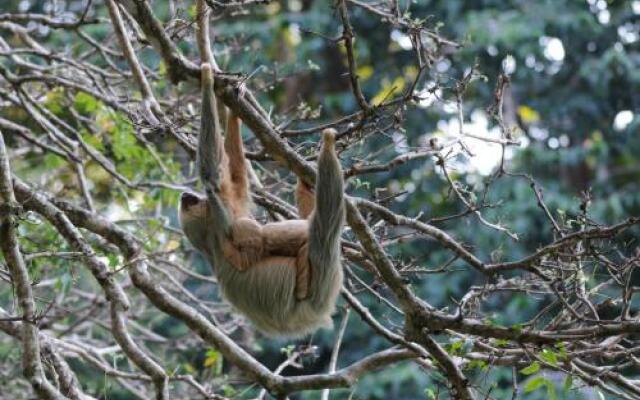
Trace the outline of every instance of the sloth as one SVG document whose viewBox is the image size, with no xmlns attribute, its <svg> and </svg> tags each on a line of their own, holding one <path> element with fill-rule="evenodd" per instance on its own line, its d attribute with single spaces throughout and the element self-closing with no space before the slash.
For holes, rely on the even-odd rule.
<svg viewBox="0 0 640 400">
<path fill-rule="evenodd" d="M 197 153 L 198 170 L 206 195 L 187 192 L 182 194 L 179 209 L 180 222 L 186 236 L 196 249 L 203 254 L 214 271 L 223 298 L 252 322 L 256 328 L 271 337 L 298 337 L 312 332 L 321 327 L 329 327 L 343 278 L 341 263 L 340 238 L 344 223 L 344 184 L 341 166 L 335 151 L 336 131 L 331 129 L 323 130 L 322 143 L 317 162 L 318 172 L 314 191 L 301 180 L 297 182 L 296 197 L 300 219 L 261 224 L 251 215 L 249 181 L 240 128 L 240 118 L 230 112 L 227 120 L 226 139 L 222 137 L 216 97 L 213 91 L 214 78 L 209 64 L 202 64 L 202 106 L 201 125 Z"/>
</svg>

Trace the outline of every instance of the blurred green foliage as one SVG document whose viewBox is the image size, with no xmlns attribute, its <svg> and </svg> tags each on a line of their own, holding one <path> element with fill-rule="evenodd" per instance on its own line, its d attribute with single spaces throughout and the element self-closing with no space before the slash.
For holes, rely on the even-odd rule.
<svg viewBox="0 0 640 400">
<path fill-rule="evenodd" d="M 465 119 L 470 119 L 474 111 L 485 110 L 492 102 L 495 83 L 507 56 L 516 64 L 511 76 L 512 114 L 522 129 L 518 137 L 527 145 L 515 151 L 507 169 L 530 174 L 543 188 L 546 202 L 557 220 L 572 220 L 579 212 L 581 191 L 591 190 L 590 218 L 602 223 L 612 223 L 631 215 L 640 215 L 640 33 L 640 1 L 515 0 L 433 1 L 401 2 L 401 9 L 409 8 L 411 18 L 428 21 L 441 35 L 461 42 L 465 46 L 436 63 L 423 81 L 450 87 L 475 63 L 487 80 L 476 80 L 465 94 Z M 273 106 L 278 123 L 302 109 L 319 116 L 307 126 L 328 121 L 357 110 L 345 72 L 344 49 L 331 40 L 341 33 L 341 24 L 329 1 L 285 0 L 251 7 L 251 14 L 225 18 L 215 23 L 217 57 L 225 69 L 253 75 L 248 84 L 257 91 L 266 110 Z M 488 201 L 502 206 L 485 211 L 488 219 L 502 221 L 522 239 L 518 242 L 478 224 L 473 218 L 438 225 L 471 246 L 482 259 L 518 259 L 552 238 L 550 226 L 537 205 L 528 180 L 505 177 L 491 183 Z M 82 114 L 96 119 L 104 134 L 86 132 L 81 138 L 109 157 L 128 180 L 157 179 L 167 172 L 177 177 L 183 172 L 166 148 L 144 148 L 137 139 L 131 122 L 86 92 L 69 95 L 58 89 L 49 92 L 43 106 L 63 119 L 71 105 Z M 417 73 L 414 51 L 402 47 L 402 33 L 361 8 L 349 7 L 356 37 L 355 46 L 363 92 L 374 104 L 401 91 Z M 386 173 L 364 176 L 350 182 L 350 191 L 371 197 L 375 188 L 395 186 L 412 191 L 390 205 L 395 211 L 408 215 L 446 216 L 462 211 L 433 162 L 421 158 Z M 442 378 L 407 363 L 363 377 L 353 389 L 332 392 L 332 398 L 377 399 L 441 399 L 446 385 Z M 592 399 L 598 396 L 556 375 L 539 373 L 539 365 L 535 363 L 517 373 L 522 399 L 561 398 Z M 483 278 L 457 268 L 450 272 L 411 278 L 418 293 L 436 307 L 445 306 Z M 545 299 L 495 294 L 486 313 L 499 325 L 516 326 L 534 315 Z M 352 315 L 342 347 L 339 366 L 346 365 L 389 345 Z M 438 102 L 431 107 L 409 108 L 403 132 L 409 145 L 418 145 L 423 137 L 439 131 L 439 123 L 452 117 Z M 186 351 L 172 361 L 176 370 L 207 376 L 224 384 L 227 369 L 221 354 L 212 348 L 197 352 Z M 70 267 L 64 259 L 40 263 L 37 259 L 29 265 L 32 278 L 53 275 L 62 294 L 73 285 L 95 285 L 87 273 Z M 474 382 L 499 399 L 512 397 L 512 371 L 477 362 L 467 370 Z M 431 269 L 446 262 L 450 255 L 430 240 L 421 239 L 399 244 L 390 254 Z M 64 250 L 66 245 L 45 223 L 20 224 L 26 251 Z M 284 373 L 313 373 L 325 369 L 335 334 L 331 330 L 316 333 L 311 341 L 320 347 L 319 359 L 305 360 L 305 371 L 286 369 Z M 281 349 L 290 342 L 262 340 L 255 344 L 260 359 L 273 369 L 282 361 Z M 146 316 L 153 329 L 178 342 L 187 330 L 164 315 Z M 170 217 L 177 199 L 175 192 L 154 188 L 152 199 L 145 199 L 144 209 L 153 210 L 160 204 Z M 461 171 L 458 177 L 479 197 L 492 178 L 474 171 Z M 342 156 L 347 166 L 353 159 L 390 145 L 389 138 L 376 138 Z M 401 322 L 402 317 L 375 299 L 364 296 L 365 303 L 382 322 Z M 98 186 L 104 181 L 104 199 L 125 201 L 136 192 L 109 193 L 108 178 L 88 168 L 92 182 Z M 106 378 L 80 376 L 112 399 L 125 397 Z M 22 173 L 36 176 L 44 169 L 59 168 L 62 160 L 50 155 L 42 165 L 23 164 Z M 58 30 L 41 36 L 43 43 L 62 44 L 72 36 Z M 147 65 L 167 72 L 155 53 L 145 50 L 141 55 Z M 99 25 L 83 29 L 99 41 L 105 38 L 109 27 Z M 562 357 L 562 349 L 550 349 L 538 356 L 552 364 Z M 150 248 L 161 245 L 150 222 L 144 235 Z M 178 14 L 189 20 L 193 15 L 191 3 L 179 2 Z M 161 80 L 154 87 L 159 93 L 184 90 Z M 613 128 L 617 117 L 628 110 L 634 118 L 622 127 Z M 187 41 L 179 43 L 186 56 L 197 59 L 197 49 Z M 16 349 L 0 345 L 0 359 L 17 358 Z M 453 354 L 466 351 L 464 342 L 451 342 L 446 348 Z M 20 3 L 12 0 L 0 7 L 6 12 L 17 12 Z M 46 1 L 31 3 L 29 11 L 40 12 Z M 156 2 L 156 13 L 168 14 L 165 2 Z M 294 398 L 317 399 L 320 393 L 304 393 Z M 83 52 L 82 44 L 72 44 L 74 55 Z M 206 273 L 206 265 L 198 258 L 198 272 Z M 233 385 L 227 385 L 227 395 L 239 394 Z M 121 260 L 105 258 L 114 269 Z M 443 98 L 451 100 L 452 93 L 444 89 Z M 100 292 L 96 287 L 87 287 L 87 292 Z M 201 292 L 199 286 L 186 286 Z"/>
</svg>

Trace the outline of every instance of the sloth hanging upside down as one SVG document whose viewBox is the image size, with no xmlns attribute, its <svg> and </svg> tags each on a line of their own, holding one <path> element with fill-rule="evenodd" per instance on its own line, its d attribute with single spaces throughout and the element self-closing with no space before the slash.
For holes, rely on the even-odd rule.
<svg viewBox="0 0 640 400">
<path fill-rule="evenodd" d="M 322 326 L 330 326 L 331 318 L 342 283 L 343 275 L 340 258 L 340 237 L 344 222 L 344 209 L 342 169 L 335 152 L 335 131 L 329 129 L 323 132 L 323 141 L 318 159 L 318 171 L 315 193 L 299 179 L 296 190 L 297 204 L 301 219 L 261 224 L 251 216 L 247 169 L 240 130 L 240 119 L 230 113 L 227 123 L 226 139 L 223 143 L 215 96 L 213 92 L 213 75 L 209 64 L 202 64 L 202 105 L 201 128 L 197 154 L 200 177 L 205 189 L 206 197 L 186 192 L 182 194 L 179 215 L 182 227 L 188 239 L 206 258 L 215 271 L 223 297 L 253 322 L 258 329 L 268 335 L 294 337 L 309 333 Z"/>
</svg>

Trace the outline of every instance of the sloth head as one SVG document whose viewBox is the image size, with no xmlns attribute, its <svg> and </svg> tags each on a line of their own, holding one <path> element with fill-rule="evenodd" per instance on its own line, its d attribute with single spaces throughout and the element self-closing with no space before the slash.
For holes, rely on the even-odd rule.
<svg viewBox="0 0 640 400">
<path fill-rule="evenodd" d="M 206 246 L 207 228 L 209 224 L 207 223 L 208 217 L 208 204 L 206 198 L 197 194 L 190 192 L 183 192 L 181 196 L 179 211 L 179 218 L 182 229 L 189 240 L 197 249 L 203 252 L 206 251 Z"/>
</svg>

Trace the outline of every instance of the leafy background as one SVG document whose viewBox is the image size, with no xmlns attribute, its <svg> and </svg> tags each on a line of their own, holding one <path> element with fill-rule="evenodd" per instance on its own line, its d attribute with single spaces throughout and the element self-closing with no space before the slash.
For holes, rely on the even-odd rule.
<svg viewBox="0 0 640 400">
<path fill-rule="evenodd" d="M 484 78 L 474 81 L 465 94 L 465 117 L 480 134 L 496 128 L 485 111 L 492 102 L 497 77 L 503 69 L 511 73 L 511 95 L 506 114 L 519 128 L 515 135 L 523 144 L 509 153 L 508 170 L 530 173 L 544 189 L 545 200 L 554 214 L 569 222 L 578 214 L 583 191 L 591 191 L 590 216 L 597 222 L 613 223 L 629 215 L 640 215 L 640 117 L 640 1 L 486 1 L 460 2 L 423 0 L 400 5 L 410 6 L 412 18 L 428 20 L 443 36 L 459 40 L 465 47 L 446 56 L 429 71 L 429 82 L 438 82 L 444 89 L 408 112 L 402 135 L 377 138 L 340 155 L 346 167 L 370 152 L 386 148 L 389 159 L 452 129 L 451 86 L 475 65 Z M 289 0 L 252 7 L 250 13 L 234 15 L 214 23 L 216 55 L 224 69 L 251 75 L 250 85 L 281 122 L 299 112 L 318 117 L 309 126 L 358 110 L 344 71 L 344 50 L 331 39 L 339 36 L 342 27 L 330 2 Z M 460 160 L 457 175 L 479 197 L 491 180 L 488 202 L 501 204 L 486 215 L 505 223 L 521 238 L 517 243 L 470 220 L 438 224 L 488 259 L 517 259 L 552 238 L 527 180 L 507 177 L 494 182 L 490 173 L 500 157 L 497 148 L 480 147 L 474 159 Z M 132 181 L 151 180 L 169 176 L 186 180 L 193 176 L 193 165 L 174 143 L 161 141 L 142 146 L 127 119 L 91 96 L 54 89 L 46 94 L 45 108 L 61 119 L 68 117 L 70 103 L 81 114 L 96 121 L 100 132 L 82 131 L 82 139 L 112 159 L 121 174 Z M 357 37 L 355 46 L 364 93 L 375 104 L 406 87 L 416 75 L 415 58 L 404 34 L 357 8 L 349 10 Z M 144 193 L 119 187 L 100 168 L 87 169 L 100 211 L 124 222 L 133 214 L 146 213 L 150 219 L 132 223 L 150 249 L 170 251 L 186 243 L 177 236 L 165 233 L 164 226 L 178 227 L 175 212 L 178 192 L 156 188 Z M 350 182 L 348 191 L 373 197 L 376 187 L 406 193 L 388 204 L 393 210 L 406 215 L 445 215 L 463 211 L 458 202 L 452 201 L 448 186 L 432 160 L 419 159 L 385 173 L 364 176 Z M 233 372 L 218 352 L 182 341 L 187 329 L 167 316 L 146 311 L 135 320 L 174 341 L 179 351 L 162 355 L 178 369 L 213 379 L 225 388 L 226 395 L 243 398 L 255 390 L 238 388 L 229 377 Z M 444 391 L 441 377 L 426 374 L 409 362 L 362 378 L 353 390 L 334 391 L 331 398 L 386 399 L 433 399 Z M 318 347 L 317 357 L 306 358 L 303 371 L 289 368 L 284 373 L 309 373 L 325 369 L 336 333 L 327 329 L 296 343 L 257 338 L 247 341 L 260 360 L 273 369 L 282 361 L 282 353 L 295 350 L 289 345 L 311 343 Z M 518 373 L 522 398 L 597 398 L 602 395 L 552 374 L 539 375 L 535 364 Z M 412 281 L 419 294 L 438 307 L 465 293 L 468 286 L 479 279 L 473 271 L 435 274 Z M 55 277 L 53 284 L 61 297 L 75 286 L 95 291 L 90 275 L 65 260 L 36 259 L 29 264 L 31 277 Z M 533 317 L 546 300 L 533 296 L 496 294 L 485 311 L 498 324 L 509 326 Z M 72 178 L 61 157 L 32 153 L 14 161 L 15 172 L 32 181 L 57 172 L 57 193 L 63 197 Z M 340 363 L 346 365 L 385 346 L 356 316 L 351 316 L 341 352 Z M 392 256 L 431 268 L 445 262 L 448 256 L 430 240 L 412 240 L 393 247 Z M 472 379 L 489 390 L 496 399 L 511 398 L 512 370 L 479 364 L 469 372 Z M 65 248 L 66 244 L 46 224 L 34 219 L 20 226 L 25 252 Z M 44 46 L 69 46 L 75 56 L 86 51 L 86 46 L 61 30 L 44 30 L 37 36 Z M 80 371 L 82 382 L 103 392 L 106 399 L 125 399 L 127 394 L 92 370 Z M 42 12 L 52 7 L 51 1 L 8 1 L 0 5 L 1 12 Z M 162 79 L 153 85 L 158 96 L 183 96 L 189 101 L 197 91 L 187 84 L 173 85 Z M 400 318 L 371 298 L 366 304 L 378 318 L 391 322 Z M 15 343 L 0 337 L 0 360 L 19 360 Z M 3 107 L 1 116 L 36 128 L 17 108 Z M 148 50 L 139 54 L 146 65 L 165 70 L 155 53 Z M 0 387 L 14 384 L 18 370 L 0 370 Z M 98 40 L 106 40 L 109 30 L 105 24 L 84 29 Z M 187 58 L 198 59 L 197 51 L 187 39 L 179 43 Z M 186 22 L 195 14 L 190 2 L 176 3 Z M 197 295 L 215 297 L 210 287 L 186 283 Z M 208 274 L 208 268 L 199 256 L 193 255 L 190 263 L 199 273 Z M 68 1 L 57 5 L 70 10 L 81 10 L 82 2 Z M 2 283 L 0 293 L 3 304 L 11 301 L 9 287 Z M 156 0 L 155 13 L 167 16 L 168 4 Z M 454 353 L 469 344 L 453 341 L 447 350 Z M 105 251 L 104 256 L 114 268 L 120 261 Z M 291 180 L 285 171 L 278 170 L 269 175 Z M 295 398 L 318 398 L 318 393 L 303 393 Z M 248 130 L 245 134 L 249 148 L 254 142 Z M 338 326 L 344 313 L 339 312 L 334 320 Z M 0 65 L 9 62 L 0 56 Z"/>
</svg>

